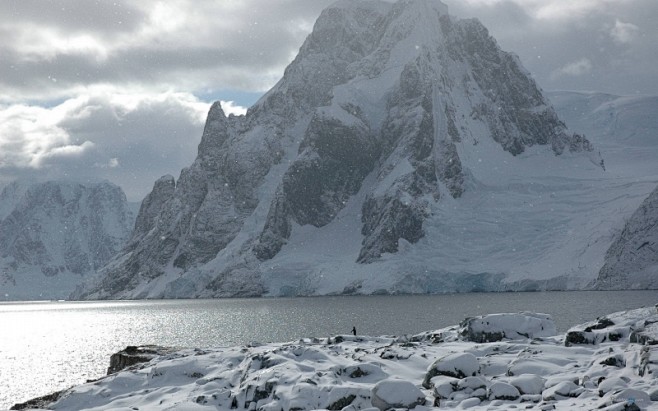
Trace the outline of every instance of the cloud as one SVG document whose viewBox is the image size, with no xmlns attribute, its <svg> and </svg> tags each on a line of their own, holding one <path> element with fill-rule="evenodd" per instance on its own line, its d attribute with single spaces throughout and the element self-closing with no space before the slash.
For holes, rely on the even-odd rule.
<svg viewBox="0 0 658 411">
<path fill-rule="evenodd" d="M 72 0 L 0 0 L 0 173 L 0 182 L 28 174 L 43 176 L 85 176 L 109 179 L 121 185 L 134 200 L 143 197 L 161 174 L 175 174 L 194 160 L 209 103 L 221 99 L 226 113 L 240 113 L 280 79 L 286 66 L 294 57 L 321 11 L 335 0 L 210 1 L 176 0 L 110 1 Z M 625 95 L 637 93 L 658 94 L 658 82 L 656 78 L 658 33 L 658 0 L 443 0 L 457 17 L 481 19 L 504 50 L 515 52 L 543 89 L 594 90 Z"/>
<path fill-rule="evenodd" d="M 615 24 L 611 30 L 610 34 L 614 41 L 620 44 L 626 44 L 630 43 L 639 35 L 640 31 L 639 27 L 631 23 L 625 23 L 616 18 Z"/>
<path fill-rule="evenodd" d="M 8 0 L 0 3 L 0 50 L 0 87 L 8 91 L 4 97 L 13 96 L 19 101 L 24 98 L 35 100 L 61 99 L 78 93 L 91 84 L 111 84 L 132 87 L 136 85 L 151 92 L 162 92 L 168 90 L 184 90 L 193 93 L 211 88 L 215 90 L 232 89 L 264 92 L 277 81 L 303 41 L 318 14 L 331 0 L 312 1 L 284 0 L 257 3 L 252 0 L 237 2 L 196 2 L 191 0 L 127 2 L 94 2 L 83 0 L 66 0 L 54 2 Z"/>
<path fill-rule="evenodd" d="M 59 124 L 63 114 L 61 110 L 50 110 L 40 107 L 18 105 L 9 107 L 0 110 L 0 168 L 40 168 L 50 158 L 75 155 L 80 155 L 91 147 L 86 140 L 79 145 L 71 144 L 70 136 Z"/>
<path fill-rule="evenodd" d="M 139 201 L 150 189 L 153 182 L 163 174 L 178 174 L 182 168 L 190 165 L 195 158 L 209 104 L 201 101 L 189 93 L 121 94 L 114 90 L 100 90 L 66 100 L 50 108 L 22 105 L 0 107 L 0 173 L 17 177 L 27 176 L 43 179 L 63 178 L 95 180 L 110 179 L 123 187 L 130 199 Z M 242 107 L 227 103 L 227 113 L 245 111 Z"/>
<path fill-rule="evenodd" d="M 658 2 L 650 0 L 442 0 L 448 4 L 452 13 L 461 17 L 477 17 L 485 24 L 504 50 L 511 51 L 518 55 L 524 65 L 542 88 L 549 90 L 571 90 L 598 91 L 621 95 L 644 94 L 658 94 L 658 83 L 655 68 L 658 64 L 658 55 L 655 51 L 655 46 L 658 42 L 658 26 L 654 21 L 658 11 Z"/>
<path fill-rule="evenodd" d="M 247 111 L 247 109 L 248 108 L 237 105 L 234 101 L 221 101 L 222 108 L 226 115 L 231 115 L 229 114 L 238 115 L 245 115 Z"/>
<path fill-rule="evenodd" d="M 213 90 L 211 98 L 222 99 L 222 91 L 264 92 L 279 80 L 285 67 L 293 58 L 321 10 L 334 0 L 300 0 L 195 2 L 191 0 L 175 0 L 164 2 L 153 0 L 100 2 L 81 0 L 46 2 L 35 0 L 10 0 L 0 3 L 0 85 L 5 92 L 0 99 L 13 102 L 62 100 L 85 92 L 90 85 L 109 84 L 136 92 L 158 93 L 173 90 L 208 96 L 207 90 Z M 569 63 L 587 57 L 602 74 L 582 87 L 621 94 L 634 93 L 640 82 L 650 89 L 643 92 L 658 93 L 658 84 L 651 72 L 658 59 L 651 51 L 658 40 L 658 28 L 652 18 L 658 14 L 658 2 L 650 0 L 444 0 L 456 16 L 480 18 L 505 49 L 516 53 L 544 88 L 574 88 L 567 76 L 555 77 L 550 74 Z M 617 72 L 620 68 L 634 72 L 631 80 L 627 72 Z M 616 76 L 622 81 L 609 81 Z M 633 41 L 633 50 L 626 47 Z"/>
<path fill-rule="evenodd" d="M 558 78 L 564 76 L 572 76 L 576 77 L 591 73 L 593 66 L 590 60 L 586 58 L 581 59 L 565 65 L 552 73 L 552 78 Z"/>
</svg>

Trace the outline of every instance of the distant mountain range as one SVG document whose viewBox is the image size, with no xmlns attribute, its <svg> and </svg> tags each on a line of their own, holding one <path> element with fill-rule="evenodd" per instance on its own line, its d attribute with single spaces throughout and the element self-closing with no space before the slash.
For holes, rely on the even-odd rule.
<svg viewBox="0 0 658 411">
<path fill-rule="evenodd" d="M 123 192 L 120 188 L 110 183 L 83 184 L 72 182 L 50 182 L 40 183 L 14 182 L 5 187 L 0 194 L 0 300 L 66 299 L 77 285 L 104 265 L 121 249 L 131 232 L 134 220 Z"/>
<path fill-rule="evenodd" d="M 410 293 L 601 288 L 658 288 L 655 243 L 655 194 L 646 199 L 658 184 L 658 97 L 620 97 L 596 93 L 542 92 L 514 55 L 503 51 L 478 20 L 460 20 L 448 14 L 447 7 L 437 0 L 407 0 L 394 3 L 379 1 L 339 1 L 324 11 L 282 79 L 243 116 L 225 116 L 219 102 L 211 107 L 194 164 L 182 171 L 179 179 L 167 175 L 158 180 L 142 204 L 132 232 L 120 252 L 74 291 L 72 298 L 162 298 Z"/>
</svg>

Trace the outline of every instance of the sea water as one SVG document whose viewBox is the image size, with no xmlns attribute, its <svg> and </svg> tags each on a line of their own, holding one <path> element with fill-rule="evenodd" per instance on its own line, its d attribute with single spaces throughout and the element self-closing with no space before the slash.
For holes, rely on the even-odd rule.
<svg viewBox="0 0 658 411">
<path fill-rule="evenodd" d="M 354 326 L 361 335 L 394 335 L 413 334 L 457 324 L 466 317 L 492 313 L 529 311 L 552 314 L 559 332 L 565 332 L 569 327 L 609 313 L 658 303 L 658 291 L 617 291 L 612 292 L 557 292 L 390 296 L 348 296 L 301 298 L 92 302 L 38 302 L 0 303 L 0 409 L 102 376 L 106 373 L 110 355 L 130 345 L 153 344 L 180 347 L 204 347 L 238 345 L 254 342 L 277 342 L 292 341 L 304 337 L 324 337 L 350 333 Z"/>
</svg>

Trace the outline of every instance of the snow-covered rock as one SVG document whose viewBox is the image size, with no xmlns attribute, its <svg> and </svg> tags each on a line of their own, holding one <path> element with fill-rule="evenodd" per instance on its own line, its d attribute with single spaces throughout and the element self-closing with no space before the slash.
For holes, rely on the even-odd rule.
<svg viewBox="0 0 658 411">
<path fill-rule="evenodd" d="M 616 313 L 611 315 L 598 318 L 597 320 L 574 327 L 568 330 L 565 339 L 565 345 L 590 344 L 594 345 L 609 341 L 619 341 L 627 338 L 632 342 L 647 345 L 656 345 L 658 342 L 658 327 L 655 321 L 625 315 L 625 313 Z M 647 317 L 653 316 L 653 311 L 658 312 L 658 307 L 653 307 L 653 309 L 647 308 Z"/>
<path fill-rule="evenodd" d="M 372 389 L 372 405 L 382 411 L 398 408 L 410 409 L 414 408 L 418 405 L 424 405 L 426 401 L 424 393 L 417 387 L 409 381 L 390 379 L 378 382 Z"/>
<path fill-rule="evenodd" d="M 479 411 L 498 409 L 572 410 L 576 409 L 651 410 L 658 408 L 656 393 L 658 389 L 658 361 L 649 362 L 646 374 L 640 375 L 638 366 L 645 351 L 655 358 L 658 346 L 633 343 L 628 335 L 617 341 L 606 341 L 596 345 L 564 346 L 564 334 L 535 341 L 515 340 L 481 343 L 464 340 L 455 326 L 414 336 L 415 344 L 409 345 L 408 338 L 362 336 L 321 339 L 309 338 L 287 343 L 255 344 L 246 346 L 182 350 L 164 353 L 147 363 L 140 363 L 98 380 L 47 397 L 31 404 L 53 410 L 173 409 L 189 410 L 306 410 L 323 409 L 344 411 L 402 409 L 469 409 Z M 535 363 L 535 372 L 512 376 L 505 372 L 457 378 L 439 374 L 431 378 L 432 386 L 424 384 L 424 371 L 434 369 L 438 359 L 454 363 L 452 369 L 462 369 L 462 373 L 475 371 L 475 363 L 486 363 L 493 359 L 509 363 L 522 357 L 526 364 Z M 621 324 L 639 324 L 645 322 L 658 322 L 658 313 L 652 307 L 607 315 Z M 381 357 L 383 351 L 391 347 L 410 351 L 408 357 Z M 606 365 L 605 360 L 613 353 L 627 359 L 623 365 Z M 445 337 L 442 343 L 433 342 L 429 336 L 439 334 Z M 585 324 L 573 328 L 586 328 Z"/>
<path fill-rule="evenodd" d="M 509 383 L 515 387 L 519 390 L 520 394 L 525 395 L 534 395 L 541 394 L 544 390 L 546 379 L 538 375 L 534 374 L 523 374 L 509 379 Z"/>
<path fill-rule="evenodd" d="M 503 400 L 514 401 L 520 397 L 520 393 L 518 389 L 512 385 L 504 382 L 497 381 L 490 385 L 488 389 L 488 396 L 489 400 Z"/>
<path fill-rule="evenodd" d="M 476 376 L 480 371 L 480 366 L 476 357 L 470 353 L 457 353 L 453 354 L 450 354 L 438 359 L 428 368 L 423 384 L 424 388 L 430 388 L 433 386 L 432 379 L 437 376 L 446 376 L 461 379 L 471 376 Z"/>
<path fill-rule="evenodd" d="M 474 342 L 493 342 L 508 339 L 514 340 L 519 339 L 529 339 L 554 336 L 557 332 L 554 322 L 550 315 L 545 314 L 527 313 L 508 313 L 506 314 L 495 314 L 466 319 L 460 324 L 461 328 L 460 332 L 467 339 Z"/>
<path fill-rule="evenodd" d="M 551 401 L 559 399 L 564 399 L 568 397 L 576 397 L 582 393 L 583 389 L 571 381 L 562 381 L 551 387 L 544 390 L 542 394 L 545 401 Z"/>
<path fill-rule="evenodd" d="M 16 181 L 8 185 L 0 194 L 0 299 L 20 300 L 51 299 L 64 299 L 81 283 L 109 261 L 121 248 L 129 237 L 134 220 L 124 193 L 119 187 L 107 182 L 96 183 L 50 182 L 41 183 Z"/>
</svg>

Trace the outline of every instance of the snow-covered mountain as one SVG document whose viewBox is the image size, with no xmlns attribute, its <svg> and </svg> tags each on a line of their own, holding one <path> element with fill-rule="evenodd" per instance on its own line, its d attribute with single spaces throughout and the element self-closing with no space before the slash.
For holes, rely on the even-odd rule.
<svg viewBox="0 0 658 411">
<path fill-rule="evenodd" d="M 502 51 L 478 20 L 461 20 L 449 15 L 446 6 L 436 0 L 402 0 L 393 4 L 381 1 L 339 1 L 324 11 L 280 82 L 242 116 L 225 116 L 218 102 L 210 110 L 196 161 L 182 172 L 177 182 L 170 175 L 158 180 L 142 206 L 130 244 L 102 270 L 100 277 L 76 291 L 75 298 L 130 298 L 311 295 L 337 293 L 389 293 L 582 288 L 594 282 L 624 215 L 629 216 L 656 184 L 656 165 L 642 163 L 653 172 L 638 179 L 622 160 L 608 158 L 605 150 L 578 133 L 569 132 L 549 101 L 513 54 Z M 563 111 L 592 108 L 579 105 L 590 96 L 561 94 Z M 600 133 L 600 124 L 584 122 L 573 130 Z"/>
<path fill-rule="evenodd" d="M 107 263 L 121 248 L 130 234 L 134 219 L 128 208 L 124 193 L 120 188 L 108 182 L 89 184 L 69 182 L 53 182 L 37 183 L 15 182 L 5 187 L 0 194 L 0 300 L 65 299 L 85 278 Z"/>
</svg>

